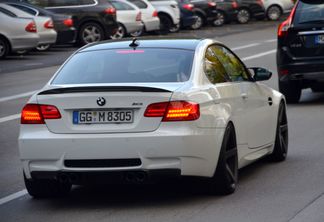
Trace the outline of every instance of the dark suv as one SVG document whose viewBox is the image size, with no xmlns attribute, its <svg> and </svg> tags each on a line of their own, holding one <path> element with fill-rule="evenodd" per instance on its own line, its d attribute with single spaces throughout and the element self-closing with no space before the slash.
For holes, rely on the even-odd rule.
<svg viewBox="0 0 324 222">
<path fill-rule="evenodd" d="M 73 23 L 77 31 L 77 39 L 78 43 L 83 45 L 88 43 L 97 42 L 108 38 L 116 32 L 118 27 L 118 23 L 116 21 L 116 10 L 109 1 L 105 0 L 70 0 L 66 1 L 62 0 L 24 0 L 30 3 L 43 7 L 48 10 L 56 13 L 72 15 L 73 17 Z"/>
<path fill-rule="evenodd" d="M 278 29 L 278 39 L 277 64 L 279 79 L 279 90 L 286 96 L 287 102 L 294 103 L 298 102 L 301 96 L 302 89 L 306 88 L 310 88 L 314 91 L 324 91 L 324 2 L 321 0 L 298 0 L 288 19 L 281 24 Z"/>
</svg>

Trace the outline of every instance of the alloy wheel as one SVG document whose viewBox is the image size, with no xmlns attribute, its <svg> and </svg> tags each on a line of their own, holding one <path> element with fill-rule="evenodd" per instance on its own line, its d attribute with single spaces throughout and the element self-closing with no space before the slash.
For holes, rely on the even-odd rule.
<svg viewBox="0 0 324 222">
<path fill-rule="evenodd" d="M 196 22 L 190 27 L 195 30 L 201 28 L 203 24 L 203 18 L 199 15 L 197 15 L 197 17 Z"/>
<path fill-rule="evenodd" d="M 225 17 L 224 13 L 220 12 L 218 13 L 217 14 L 217 19 L 215 19 L 213 23 L 215 27 L 216 26 L 222 26 L 225 22 Z"/>
<path fill-rule="evenodd" d="M 246 9 L 243 9 L 239 10 L 239 11 L 237 15 L 237 19 L 239 23 L 243 24 L 247 23 L 250 19 L 250 12 Z"/>
<path fill-rule="evenodd" d="M 271 6 L 268 10 L 267 17 L 268 15 L 269 20 L 270 20 L 274 21 L 279 19 L 281 15 L 281 9 L 277 6 Z"/>
<path fill-rule="evenodd" d="M 238 162 L 237 147 L 236 142 L 235 133 L 232 131 L 228 137 L 226 144 L 225 158 L 226 176 L 230 182 L 230 188 L 235 190 L 238 179 L 238 169 L 237 171 L 238 166 Z"/>
<path fill-rule="evenodd" d="M 88 25 L 83 31 L 82 35 L 83 41 L 87 44 L 100 41 L 102 39 L 102 35 L 100 30 L 96 26 Z"/>
<path fill-rule="evenodd" d="M 0 57 L 4 56 L 5 52 L 5 46 L 3 42 L 1 40 L 0 43 Z"/>
<path fill-rule="evenodd" d="M 279 126 L 278 130 L 279 142 L 281 150 L 285 158 L 287 156 L 288 146 L 288 123 L 287 118 L 285 112 L 285 110 L 283 106 L 281 106 L 279 112 L 279 118 L 278 116 L 279 122 Z"/>
<path fill-rule="evenodd" d="M 122 25 L 119 24 L 118 28 L 115 34 L 111 36 L 111 39 L 120 39 L 124 37 L 125 35 L 125 31 Z"/>
</svg>

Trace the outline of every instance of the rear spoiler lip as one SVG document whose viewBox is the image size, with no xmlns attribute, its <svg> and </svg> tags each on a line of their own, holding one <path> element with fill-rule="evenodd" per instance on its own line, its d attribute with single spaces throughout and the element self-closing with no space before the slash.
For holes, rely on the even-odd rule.
<svg viewBox="0 0 324 222">
<path fill-rule="evenodd" d="M 72 93 L 93 92 L 172 92 L 172 91 L 164 89 L 152 87 L 131 86 L 91 86 L 89 87 L 71 87 L 61 88 L 49 89 L 38 93 L 37 95 L 41 95 L 60 94 Z"/>
</svg>

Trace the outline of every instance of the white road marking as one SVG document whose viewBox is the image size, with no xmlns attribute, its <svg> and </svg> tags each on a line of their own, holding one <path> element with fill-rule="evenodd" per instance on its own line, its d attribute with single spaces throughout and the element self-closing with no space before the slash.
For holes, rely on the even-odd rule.
<svg viewBox="0 0 324 222">
<path fill-rule="evenodd" d="M 3 102 L 16 99 L 21 98 L 27 97 L 32 95 L 36 92 L 38 91 L 31 91 L 29 92 L 23 93 L 11 96 L 5 97 L 0 98 L 0 102 Z"/>
<path fill-rule="evenodd" d="M 23 66 L 30 66 L 43 65 L 43 63 L 28 63 Z"/>
<path fill-rule="evenodd" d="M 262 44 L 260 43 L 254 43 L 246 45 L 233 48 L 231 49 L 234 51 L 236 51 L 248 48 L 253 47 L 260 45 Z"/>
<path fill-rule="evenodd" d="M 0 205 L 2 205 L 13 200 L 21 197 L 27 194 L 28 193 L 26 189 L 19 191 L 10 195 L 0 199 Z"/>
<path fill-rule="evenodd" d="M 277 39 L 268 39 L 270 40 L 266 40 L 263 42 L 269 43 L 273 42 L 277 42 Z"/>
<path fill-rule="evenodd" d="M 272 50 L 261 53 L 256 54 L 251 56 L 245 57 L 240 60 L 245 61 L 246 61 L 262 57 L 268 55 L 275 53 L 276 53 L 277 50 L 275 49 L 273 50 Z"/>
<path fill-rule="evenodd" d="M 1 118 L 0 119 L 0 123 L 2 123 L 13 120 L 18 119 L 20 118 L 21 114 L 16 114 L 8 116 Z"/>
</svg>

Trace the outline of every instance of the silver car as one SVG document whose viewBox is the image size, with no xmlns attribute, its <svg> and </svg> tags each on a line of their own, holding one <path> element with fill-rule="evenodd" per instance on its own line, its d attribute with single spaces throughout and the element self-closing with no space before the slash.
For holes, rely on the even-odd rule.
<svg viewBox="0 0 324 222">
<path fill-rule="evenodd" d="M 121 0 L 115 0 L 109 2 L 116 8 L 117 20 L 117 21 L 119 25 L 117 32 L 113 35 L 110 37 L 113 39 L 120 39 L 124 37 L 126 35 L 134 32 L 141 31 L 143 28 L 142 18 L 142 14 L 139 8 L 133 4 L 129 2 Z"/>
<path fill-rule="evenodd" d="M 2 6 L 1 7 L 9 11 L 14 14 L 18 17 L 25 18 L 33 18 L 36 24 L 37 30 L 37 32 L 39 36 L 39 42 L 38 47 L 46 47 L 55 43 L 57 37 L 57 33 L 54 29 L 54 25 L 52 19 L 52 18 L 44 16 L 34 16 L 14 7 L 10 6 L 6 4 L 1 4 Z"/>
<path fill-rule="evenodd" d="M 39 41 L 39 35 L 37 34 L 37 30 L 35 21 L 31 18 L 22 18 L 16 17 L 16 15 L 2 7 L 4 5 L 0 3 L 0 59 L 4 58 L 11 52 L 15 52 L 23 50 L 26 50 L 34 48 L 38 45 Z"/>
</svg>

